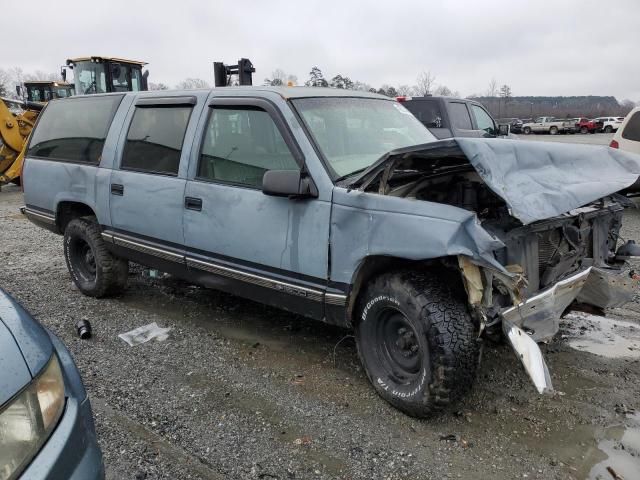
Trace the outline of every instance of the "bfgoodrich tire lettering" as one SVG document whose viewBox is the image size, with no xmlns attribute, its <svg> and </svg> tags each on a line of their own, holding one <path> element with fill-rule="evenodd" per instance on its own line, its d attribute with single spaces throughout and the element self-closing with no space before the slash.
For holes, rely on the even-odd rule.
<svg viewBox="0 0 640 480">
<path fill-rule="evenodd" d="M 467 312 L 464 302 L 440 280 L 425 273 L 413 272 L 385 274 L 377 278 L 368 286 L 358 307 L 356 323 L 356 338 L 359 355 L 371 383 L 380 396 L 402 411 L 412 416 L 424 417 L 437 413 L 461 397 L 473 385 L 479 360 L 479 347 L 476 330 Z"/>
<path fill-rule="evenodd" d="M 126 286 L 128 271 L 128 262 L 112 255 L 107 249 L 102 238 L 98 225 L 93 221 L 87 218 L 77 218 L 68 223 L 64 233 L 64 251 L 66 263 L 74 283 L 83 294 L 94 297 L 102 297 L 120 293 Z"/>
</svg>

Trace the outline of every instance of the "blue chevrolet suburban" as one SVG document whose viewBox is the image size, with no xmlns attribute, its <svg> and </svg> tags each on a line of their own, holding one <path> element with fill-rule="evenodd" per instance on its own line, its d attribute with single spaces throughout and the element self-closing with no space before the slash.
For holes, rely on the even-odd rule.
<svg viewBox="0 0 640 480">
<path fill-rule="evenodd" d="M 395 100 L 364 92 L 317 88 L 224 87 L 211 90 L 140 92 L 86 96 L 50 101 L 30 138 L 23 174 L 25 213 L 32 222 L 64 236 L 64 252 L 69 271 L 80 292 L 97 298 L 116 294 L 126 287 L 129 262 L 136 262 L 191 281 L 354 330 L 359 355 L 373 387 L 385 400 L 412 416 L 427 416 L 442 410 L 470 389 L 478 367 L 480 343 L 485 336 L 507 336 L 539 392 L 553 390 L 550 375 L 536 342 L 556 334 L 559 316 L 575 299 L 605 307 L 629 302 L 634 286 L 618 247 L 622 213 L 630 201 L 616 193 L 636 181 L 640 173 L 640 157 L 606 148 L 475 138 L 438 140 L 407 110 Z M 637 254 L 633 245 L 624 245 L 624 253 Z"/>
</svg>

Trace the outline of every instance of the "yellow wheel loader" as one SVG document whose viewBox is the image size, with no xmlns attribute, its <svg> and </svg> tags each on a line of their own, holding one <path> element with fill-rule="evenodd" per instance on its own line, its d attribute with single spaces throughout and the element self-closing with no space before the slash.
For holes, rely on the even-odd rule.
<svg viewBox="0 0 640 480">
<path fill-rule="evenodd" d="M 148 90 L 148 71 L 142 72 L 145 62 L 111 57 L 91 56 L 68 59 L 62 70 L 63 82 L 47 81 L 32 81 L 24 83 L 27 99 L 23 101 L 4 99 L 0 99 L 0 185 L 11 182 L 19 184 L 24 155 L 28 138 L 38 115 L 49 99 L 62 98 L 75 94 L 89 94 Z M 66 82 L 66 68 L 74 70 L 74 86 Z M 18 96 L 23 97 L 22 86 L 17 88 Z"/>
<path fill-rule="evenodd" d="M 24 102 L 0 98 L 0 185 L 11 182 L 18 183 L 21 171 L 27 140 L 42 106 L 43 105 L 31 102 Z"/>
</svg>

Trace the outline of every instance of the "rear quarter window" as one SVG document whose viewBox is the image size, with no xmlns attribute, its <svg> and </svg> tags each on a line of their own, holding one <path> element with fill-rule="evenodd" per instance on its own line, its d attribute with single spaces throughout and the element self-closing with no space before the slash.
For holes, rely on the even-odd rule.
<svg viewBox="0 0 640 480">
<path fill-rule="evenodd" d="M 623 139 L 634 141 L 640 141 L 640 111 L 636 111 L 631 117 L 627 123 L 621 135 Z"/>
<path fill-rule="evenodd" d="M 452 126 L 458 129 L 465 130 L 471 130 L 473 129 L 471 120 L 469 112 L 466 104 L 459 102 L 449 102 L 449 113 Z"/>
<path fill-rule="evenodd" d="M 403 105 L 409 111 L 428 128 L 445 128 L 440 107 L 437 101 L 425 100 L 411 100 L 413 101 L 404 102 Z"/>
<path fill-rule="evenodd" d="M 99 164 L 105 140 L 110 124 L 123 97 L 122 95 L 79 97 L 51 101 L 39 119 L 30 141 L 27 156 L 77 163 Z"/>
</svg>

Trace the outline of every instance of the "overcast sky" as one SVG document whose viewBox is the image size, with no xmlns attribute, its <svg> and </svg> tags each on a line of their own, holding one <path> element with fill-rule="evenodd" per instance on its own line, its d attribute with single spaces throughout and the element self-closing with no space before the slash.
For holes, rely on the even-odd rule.
<svg viewBox="0 0 640 480">
<path fill-rule="evenodd" d="M 241 0 L 225 1 L 114 0 L 60 3 L 48 0 L 4 0 L 2 5 L 5 44 L 0 55 L 0 68 L 19 66 L 26 72 L 37 70 L 57 71 L 68 57 L 87 55 L 108 55 L 149 61 L 150 81 L 174 85 L 187 77 L 198 77 L 213 83 L 212 61 L 236 62 L 239 57 L 249 57 L 257 70 L 253 84 L 259 84 L 277 68 L 296 75 L 302 84 L 313 65 L 319 66 L 327 79 L 339 73 L 374 86 L 413 84 L 421 70 L 431 70 L 437 82 L 465 95 L 485 93 L 492 77 L 511 86 L 513 95 L 614 95 L 619 99 L 640 100 L 640 63 L 637 56 L 640 43 L 640 0 L 590 1 L 549 0 L 541 1 L 487 0 L 431 1 L 421 0 L 370 1 Z"/>
</svg>

